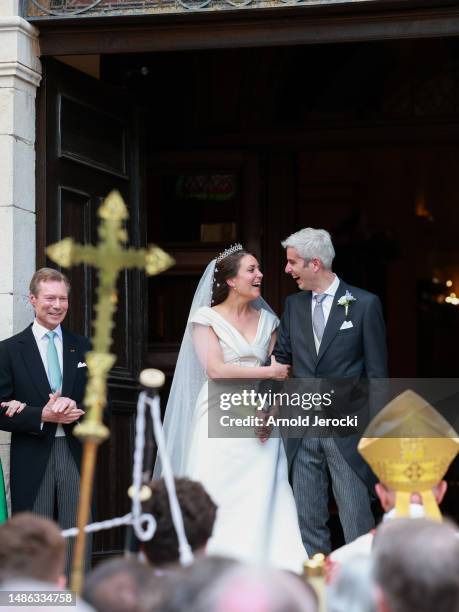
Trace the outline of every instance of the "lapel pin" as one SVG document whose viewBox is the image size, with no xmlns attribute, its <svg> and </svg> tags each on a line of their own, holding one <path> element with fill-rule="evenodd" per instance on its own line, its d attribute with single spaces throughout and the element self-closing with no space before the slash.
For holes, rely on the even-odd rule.
<svg viewBox="0 0 459 612">
<path fill-rule="evenodd" d="M 69 348 L 70 352 L 74 353 L 76 350 L 76 348 L 72 347 Z"/>
</svg>

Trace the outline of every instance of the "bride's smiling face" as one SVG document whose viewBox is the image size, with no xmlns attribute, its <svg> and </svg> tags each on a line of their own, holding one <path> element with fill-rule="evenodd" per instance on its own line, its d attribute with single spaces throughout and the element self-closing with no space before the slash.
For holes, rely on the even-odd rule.
<svg viewBox="0 0 459 612">
<path fill-rule="evenodd" d="M 242 297 L 245 297 L 251 300 L 258 298 L 261 293 L 261 283 L 263 276 L 256 258 L 249 254 L 248 254 L 241 257 L 238 273 L 235 277 L 227 280 L 228 285 L 233 289 Z"/>
</svg>

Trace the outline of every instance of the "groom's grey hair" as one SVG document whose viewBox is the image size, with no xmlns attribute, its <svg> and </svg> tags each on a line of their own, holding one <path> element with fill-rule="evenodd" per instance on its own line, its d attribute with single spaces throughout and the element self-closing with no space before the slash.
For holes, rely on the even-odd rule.
<svg viewBox="0 0 459 612">
<path fill-rule="evenodd" d="M 292 247 L 296 249 L 300 257 L 304 259 L 306 263 L 314 258 L 320 259 L 326 269 L 331 269 L 335 253 L 330 234 L 325 229 L 304 228 L 292 234 L 281 243 L 284 248 Z"/>
</svg>

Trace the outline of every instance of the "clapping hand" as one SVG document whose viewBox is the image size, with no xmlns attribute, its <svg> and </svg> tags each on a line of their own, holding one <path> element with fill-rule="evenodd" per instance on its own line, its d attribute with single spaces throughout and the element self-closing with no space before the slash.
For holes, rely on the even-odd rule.
<svg viewBox="0 0 459 612">
<path fill-rule="evenodd" d="M 15 416 L 13 414 L 18 414 L 23 411 L 27 404 L 21 402 L 17 400 L 11 400 L 9 401 L 1 402 L 0 405 L 3 408 L 7 408 L 5 415 L 9 417 Z"/>
<path fill-rule="evenodd" d="M 78 408 L 75 401 L 66 397 L 61 397 L 59 390 L 57 392 L 49 394 L 49 400 L 42 412 L 42 421 L 47 422 L 54 422 L 64 424 L 69 424 L 79 419 L 84 413 L 84 411 Z"/>
</svg>

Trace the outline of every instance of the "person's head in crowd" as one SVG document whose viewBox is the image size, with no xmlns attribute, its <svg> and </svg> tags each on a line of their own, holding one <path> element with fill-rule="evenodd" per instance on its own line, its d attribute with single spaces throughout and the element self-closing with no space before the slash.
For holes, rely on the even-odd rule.
<svg viewBox="0 0 459 612">
<path fill-rule="evenodd" d="M 317 600 L 312 591 L 311 587 L 298 579 L 298 577 L 284 571 L 267 568 L 239 565 L 226 571 L 216 580 L 203 589 L 191 606 L 187 607 L 188 612 L 317 612 Z"/>
<path fill-rule="evenodd" d="M 394 518 L 409 517 L 416 518 L 424 516 L 437 520 L 441 520 L 439 505 L 446 492 L 446 482 L 442 479 L 449 466 L 459 452 L 459 436 L 441 414 L 422 397 L 411 390 L 406 390 L 387 404 L 371 421 L 359 443 L 358 450 L 380 480 L 375 490 L 386 513 L 390 511 Z"/>
<path fill-rule="evenodd" d="M 373 562 L 370 555 L 361 555 L 354 558 L 341 568 L 336 580 L 328 590 L 326 600 L 326 606 L 327 612 L 377 612 L 376 601 L 377 603 L 373 571 Z"/>
<path fill-rule="evenodd" d="M 140 597 L 147 586 L 153 588 L 152 582 L 152 571 L 150 567 L 133 558 L 116 558 L 99 564 L 88 576 L 85 581 L 83 595 L 83 599 L 99 612 L 133 612 L 138 610 Z"/>
<path fill-rule="evenodd" d="M 208 540 L 211 536 L 216 516 L 217 507 L 201 484 L 185 478 L 175 478 L 175 486 L 178 500 L 182 513 L 185 532 L 187 539 L 194 554 L 203 553 Z M 156 566 L 168 564 L 177 562 L 179 558 L 178 541 L 171 514 L 168 494 L 163 478 L 150 484 L 152 493 L 150 499 L 145 502 L 143 506 L 144 511 L 152 514 L 157 522 L 156 532 L 150 541 L 144 543 L 143 550 L 149 562 Z"/>
<path fill-rule="evenodd" d="M 375 486 L 375 491 L 378 498 L 385 513 L 389 513 L 395 508 L 396 498 L 396 492 L 394 489 L 382 482 L 378 482 Z M 421 507 L 416 512 L 416 508 L 410 508 L 410 514 L 414 518 L 422 518 L 424 512 L 422 495 L 417 492 L 410 492 L 410 504 L 412 505 Z M 432 488 L 432 494 L 437 505 L 440 505 L 444 497 L 447 490 L 447 484 L 445 480 L 442 480 Z"/>
<path fill-rule="evenodd" d="M 225 557 L 213 556 L 203 556 L 196 559 L 191 565 L 184 567 L 178 567 L 175 571 L 164 574 L 160 591 L 161 605 L 158 606 L 158 590 L 147 589 L 142 600 L 141 610 L 149 611 L 153 609 L 157 612 L 182 612 L 192 606 L 203 590 L 209 585 L 213 583 L 225 572 L 238 565 L 236 560 Z"/>
<path fill-rule="evenodd" d="M 0 581 L 16 578 L 29 578 L 51 583 L 60 588 L 64 588 L 66 584 L 66 578 L 64 572 L 65 561 L 66 543 L 57 524 L 48 519 L 28 512 L 24 512 L 15 515 L 0 526 Z"/>
<path fill-rule="evenodd" d="M 408 518 L 415 519 L 428 517 L 438 521 L 442 519 L 439 506 L 447 490 L 447 484 L 442 478 L 459 451 L 459 438 L 455 431 L 437 410 L 422 397 L 411 390 L 406 390 L 392 400 L 372 419 L 358 445 L 358 450 L 379 479 L 374 489 L 384 512 L 383 523 L 393 519 Z M 333 551 L 328 558 L 327 566 L 327 579 L 331 582 L 335 580 L 342 568 L 356 555 L 371 552 L 373 533 L 369 532 Z M 385 395 L 389 388 L 383 380 L 377 391 Z"/>
<path fill-rule="evenodd" d="M 379 611 L 384 612 L 451 612 L 459 610 L 459 536 L 456 526 L 446 521 L 441 523 L 427 519 L 402 519 L 386 522 L 378 528 L 374 542 L 374 574 L 379 593 Z"/>
</svg>

